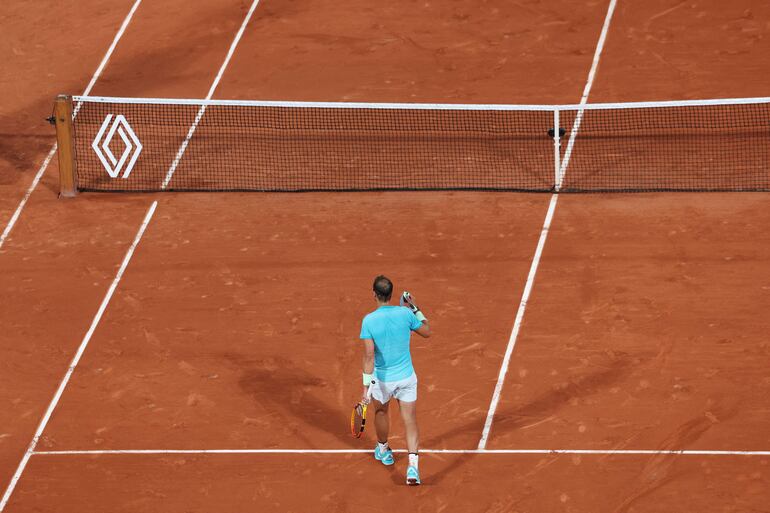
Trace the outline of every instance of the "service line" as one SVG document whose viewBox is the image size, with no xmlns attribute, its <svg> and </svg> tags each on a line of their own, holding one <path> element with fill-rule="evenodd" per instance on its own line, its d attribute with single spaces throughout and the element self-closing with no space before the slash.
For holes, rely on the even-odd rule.
<svg viewBox="0 0 770 513">
<path fill-rule="evenodd" d="M 536 249 L 519 305 L 512 330 L 501 366 L 480 439 L 478 445 L 478 450 L 484 450 L 487 444 L 495 413 L 497 408 L 512 354 L 521 326 L 526 308 L 533 286 L 539 264 L 558 200 L 558 194 L 553 194 L 545 217 Z M 587 104 L 590 93 L 596 74 L 617 0 L 610 0 L 608 8 L 593 58 L 592 63 L 580 102 L 581 106 Z M 569 139 L 567 150 L 560 166 L 560 178 L 555 186 L 557 191 L 566 172 L 566 168 L 582 118 L 583 111 L 581 109 L 576 117 Z"/>
</svg>

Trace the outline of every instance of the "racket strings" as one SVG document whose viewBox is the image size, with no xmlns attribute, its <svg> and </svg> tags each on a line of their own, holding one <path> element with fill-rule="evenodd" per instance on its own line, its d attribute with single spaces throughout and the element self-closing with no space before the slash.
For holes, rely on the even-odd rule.
<svg viewBox="0 0 770 513">
<path fill-rule="evenodd" d="M 363 404 L 359 403 L 354 408 L 351 416 L 351 433 L 354 437 L 358 438 L 362 437 L 365 427 L 367 406 Z"/>
</svg>

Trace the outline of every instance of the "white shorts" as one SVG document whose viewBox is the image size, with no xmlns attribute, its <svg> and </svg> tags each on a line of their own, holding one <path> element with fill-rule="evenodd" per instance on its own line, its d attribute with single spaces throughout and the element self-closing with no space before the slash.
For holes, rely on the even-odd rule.
<svg viewBox="0 0 770 513">
<path fill-rule="evenodd" d="M 387 403 L 391 398 L 395 398 L 400 401 L 409 402 L 413 402 L 417 400 L 417 378 L 414 372 L 412 375 L 402 380 L 386 382 L 375 381 L 372 387 L 372 398 L 383 404 Z"/>
</svg>

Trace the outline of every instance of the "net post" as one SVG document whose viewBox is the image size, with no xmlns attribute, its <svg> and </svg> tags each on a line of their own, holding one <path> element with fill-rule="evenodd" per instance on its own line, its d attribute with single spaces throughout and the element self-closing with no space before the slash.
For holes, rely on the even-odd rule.
<svg viewBox="0 0 770 513">
<path fill-rule="evenodd" d="M 73 197 L 77 195 L 77 175 L 74 148 L 73 129 L 73 115 L 72 100 L 71 96 L 64 95 L 60 95 L 56 98 L 54 110 L 54 118 L 57 136 L 60 188 L 59 197 Z"/>
<path fill-rule="evenodd" d="M 560 169 L 561 165 L 560 152 L 560 112 L 557 107 L 553 112 L 554 117 L 553 121 L 554 125 L 553 131 L 554 151 L 554 191 L 559 192 L 561 186 Z"/>
</svg>

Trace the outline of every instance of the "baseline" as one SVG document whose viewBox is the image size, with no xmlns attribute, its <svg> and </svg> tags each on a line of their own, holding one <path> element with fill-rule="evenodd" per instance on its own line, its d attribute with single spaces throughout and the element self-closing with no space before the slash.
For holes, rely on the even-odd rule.
<svg viewBox="0 0 770 513">
<path fill-rule="evenodd" d="M 766 451 L 692 450 L 608 450 L 568 449 L 421 449 L 420 453 L 441 454 L 503 454 L 516 455 L 549 454 L 604 455 L 672 455 L 695 456 L 770 456 L 770 450 Z M 35 451 L 31 454 L 38 456 L 98 455 L 146 455 L 169 454 L 318 454 L 348 454 L 371 453 L 371 449 L 199 449 L 178 450 L 170 449 L 134 449 L 132 450 L 79 450 Z M 396 453 L 407 453 L 407 449 L 392 449 Z"/>
<path fill-rule="evenodd" d="M 396 454 L 395 466 L 384 467 L 367 454 L 177 455 L 70 456 L 33 459 L 34 483 L 13 502 L 18 511 L 44 511 L 53 503 L 60 513 L 87 511 L 96 503 L 103 511 L 157 511 L 159 504 L 168 513 L 220 511 L 306 511 L 311 503 L 314 511 L 334 513 L 342 503 L 350 510 L 362 509 L 373 513 L 416 510 L 468 513 L 498 511 L 595 511 L 597 496 L 602 498 L 603 511 L 680 511 L 685 497 L 692 511 L 763 511 L 767 503 L 768 456 L 676 456 L 525 454 L 424 454 L 421 463 L 424 484 L 417 489 L 405 485 L 403 477 L 406 466 L 405 454 Z M 303 483 L 298 494 L 297 477 Z M 371 501 L 375 495 L 386 500 Z"/>
</svg>

